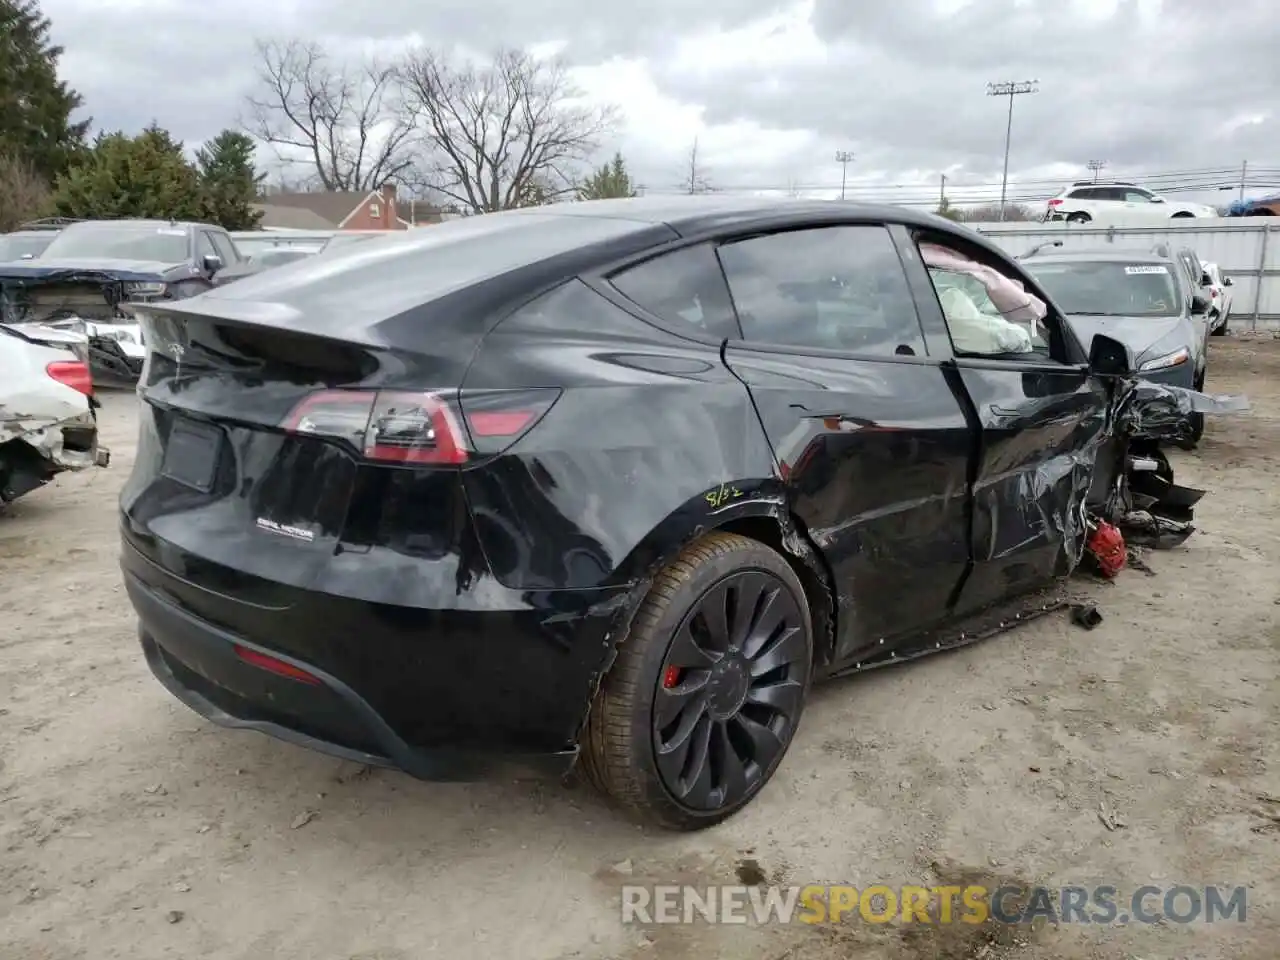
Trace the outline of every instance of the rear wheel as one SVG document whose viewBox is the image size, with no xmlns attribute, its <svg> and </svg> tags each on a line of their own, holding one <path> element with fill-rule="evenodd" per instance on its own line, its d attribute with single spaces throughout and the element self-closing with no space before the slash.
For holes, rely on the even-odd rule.
<svg viewBox="0 0 1280 960">
<path fill-rule="evenodd" d="M 1091 218 L 1089 214 L 1082 212 L 1073 212 L 1067 216 L 1066 221 L 1069 223 L 1079 223 L 1081 224 L 1091 222 Z"/>
<path fill-rule="evenodd" d="M 1170 219 L 1185 218 L 1192 218 L 1195 216 L 1191 213 L 1185 211 L 1172 214 Z"/>
<path fill-rule="evenodd" d="M 787 561 L 769 547 L 736 534 L 711 533 L 692 544 L 655 578 L 592 708 L 585 735 L 583 771 L 605 793 L 642 819 L 679 830 L 695 830 L 716 824 L 746 806 L 774 774 L 797 729 L 812 674 L 813 644 L 809 611 L 803 587 Z"/>
<path fill-rule="evenodd" d="M 1223 336 L 1228 332 L 1229 318 L 1221 318 L 1220 316 L 1214 318 L 1213 323 L 1219 324 L 1211 328 L 1211 336 Z"/>
</svg>

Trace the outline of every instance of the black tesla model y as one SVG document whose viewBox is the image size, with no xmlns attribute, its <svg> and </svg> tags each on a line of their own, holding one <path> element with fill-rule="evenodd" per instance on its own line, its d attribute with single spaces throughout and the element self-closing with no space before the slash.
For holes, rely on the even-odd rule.
<svg viewBox="0 0 1280 960">
<path fill-rule="evenodd" d="M 685 830 L 710 825 L 743 808 L 770 779 L 794 738 L 812 681 L 945 647 L 920 637 L 1068 573 L 1080 555 L 1082 501 L 1106 418 L 1106 389 L 1053 304 L 1018 264 L 970 230 L 926 214 L 843 203 L 687 197 L 572 203 L 472 217 L 400 233 L 264 272 L 188 300 L 138 307 L 150 351 L 142 378 L 138 457 L 121 499 L 122 567 L 149 667 L 173 694 L 207 718 L 428 779 L 466 779 L 514 762 L 563 772 L 576 764 L 608 795 L 648 820 Z"/>
</svg>

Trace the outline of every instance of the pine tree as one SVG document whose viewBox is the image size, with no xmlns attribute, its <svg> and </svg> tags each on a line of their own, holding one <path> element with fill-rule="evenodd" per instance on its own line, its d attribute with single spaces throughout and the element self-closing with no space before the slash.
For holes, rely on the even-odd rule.
<svg viewBox="0 0 1280 960">
<path fill-rule="evenodd" d="M 50 21 L 41 12 L 37 0 L 0 0 L 0 155 L 7 154 L 26 164 L 39 176 L 49 182 L 68 169 L 84 149 L 84 139 L 91 121 L 70 122 L 70 115 L 82 106 L 82 97 L 57 78 L 57 62 L 63 51 L 51 42 L 49 35 Z"/>
<path fill-rule="evenodd" d="M 262 212 L 253 209 L 259 187 L 265 176 L 256 172 L 254 161 L 255 143 L 250 137 L 237 131 L 228 129 L 223 131 L 203 146 L 196 154 L 196 166 L 200 181 L 203 205 L 202 220 L 218 224 L 228 230 L 255 230 L 262 216 Z"/>
<path fill-rule="evenodd" d="M 611 162 L 603 165 L 582 183 L 578 192 L 579 199 L 584 200 L 635 197 L 636 191 L 621 154 L 616 152 Z"/>
<path fill-rule="evenodd" d="M 154 123 L 133 139 L 120 132 L 99 135 L 84 159 L 58 178 L 53 203 L 59 215 L 91 219 L 128 217 L 185 220 L 199 220 L 205 212 L 199 177 L 195 169 L 185 158 L 182 144 Z"/>
</svg>

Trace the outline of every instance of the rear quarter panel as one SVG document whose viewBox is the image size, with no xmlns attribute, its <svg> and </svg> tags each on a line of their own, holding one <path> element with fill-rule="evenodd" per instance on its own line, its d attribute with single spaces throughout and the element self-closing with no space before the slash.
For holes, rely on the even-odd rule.
<svg viewBox="0 0 1280 960">
<path fill-rule="evenodd" d="M 545 418 L 511 449 L 482 466 L 463 472 L 465 489 L 483 551 L 496 578 L 506 586 L 521 589 L 585 588 L 634 582 L 700 528 L 712 526 L 736 506 L 776 497 L 772 456 L 745 388 L 722 363 L 719 345 L 683 339 L 650 326 L 575 279 L 548 295 L 541 310 L 519 310 L 485 337 L 462 389 L 561 386 L 564 392 Z"/>
</svg>

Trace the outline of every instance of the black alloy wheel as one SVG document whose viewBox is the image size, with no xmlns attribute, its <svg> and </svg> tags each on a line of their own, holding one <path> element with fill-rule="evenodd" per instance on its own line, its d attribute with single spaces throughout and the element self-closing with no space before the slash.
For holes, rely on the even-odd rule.
<svg viewBox="0 0 1280 960">
<path fill-rule="evenodd" d="M 809 654 L 803 612 L 785 584 L 767 571 L 751 570 L 729 575 L 703 594 L 681 624 L 664 659 L 653 710 L 653 743 L 662 783 L 678 802 L 695 810 L 711 811 L 738 803 L 749 794 L 780 757 L 796 725 L 806 690 Z"/>
<path fill-rule="evenodd" d="M 582 736 L 581 768 L 591 782 L 638 818 L 674 830 L 698 830 L 722 821 L 749 804 L 771 777 L 791 744 L 799 723 L 812 674 L 813 644 L 808 598 L 797 573 L 783 556 L 763 543 L 734 533 L 712 532 L 691 543 L 657 575 L 618 646 L 615 662 L 602 682 Z"/>
</svg>

